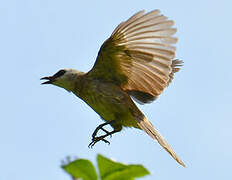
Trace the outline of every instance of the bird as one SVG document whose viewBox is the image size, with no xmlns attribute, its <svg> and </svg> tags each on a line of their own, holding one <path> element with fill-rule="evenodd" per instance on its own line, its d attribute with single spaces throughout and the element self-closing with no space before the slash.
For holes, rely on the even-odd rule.
<svg viewBox="0 0 232 180">
<path fill-rule="evenodd" d="M 157 9 L 146 13 L 144 9 L 136 13 L 127 20 L 120 23 L 114 30 L 110 37 L 102 44 L 95 62 L 91 70 L 85 73 L 74 69 L 62 69 L 53 75 L 40 78 L 45 81 L 41 84 L 51 84 L 62 88 L 74 94 L 90 106 L 100 117 L 104 122 L 97 127 L 92 135 L 92 140 L 88 147 L 93 147 L 97 142 L 101 141 L 110 144 L 106 137 L 121 131 L 124 127 L 133 127 L 142 130 L 155 140 L 181 165 L 185 167 L 184 163 L 177 155 L 168 143 L 141 111 L 140 111 L 135 102 L 142 104 L 150 103 L 154 101 L 172 81 L 174 77 L 174 73 L 178 72 L 184 61 L 175 59 L 176 48 L 174 45 L 178 40 L 174 35 L 178 29 L 173 27 L 174 21 L 170 20 Z M 113 130 L 109 131 L 104 128 L 107 124 L 111 126 Z M 99 129 L 103 131 L 104 135 L 97 136 Z"/>
</svg>

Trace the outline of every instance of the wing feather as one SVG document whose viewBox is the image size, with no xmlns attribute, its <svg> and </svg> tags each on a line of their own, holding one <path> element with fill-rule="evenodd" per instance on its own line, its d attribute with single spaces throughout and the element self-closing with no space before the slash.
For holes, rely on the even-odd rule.
<svg viewBox="0 0 232 180">
<path fill-rule="evenodd" d="M 138 99 L 136 100 L 140 101 L 144 99 L 144 103 L 149 102 L 153 100 L 162 93 L 165 88 L 172 80 L 174 76 L 174 73 L 178 71 L 181 64 L 180 60 L 174 60 L 176 48 L 172 45 L 177 42 L 177 38 L 172 36 L 176 33 L 175 27 L 173 29 L 174 21 L 170 20 L 165 16 L 160 14 L 160 10 L 155 10 L 145 14 L 145 11 L 140 11 L 131 17 L 126 21 L 119 24 L 113 32 L 110 38 L 105 41 L 100 50 L 94 66 L 88 74 L 91 76 L 97 77 L 105 80 L 113 82 L 121 86 L 125 91 L 132 92 L 131 94 L 139 97 L 139 95 L 144 94 L 144 98 Z"/>
</svg>

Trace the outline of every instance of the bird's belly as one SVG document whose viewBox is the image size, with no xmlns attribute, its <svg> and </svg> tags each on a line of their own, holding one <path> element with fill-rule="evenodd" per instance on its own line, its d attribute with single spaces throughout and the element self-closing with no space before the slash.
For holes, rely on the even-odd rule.
<svg viewBox="0 0 232 180">
<path fill-rule="evenodd" d="M 117 104 L 109 102 L 106 102 L 104 99 L 100 98 L 99 100 L 93 103 L 88 103 L 96 113 L 98 113 L 104 121 L 110 121 L 115 120 L 117 125 L 118 124 L 119 124 L 126 127 L 138 127 L 138 126 L 133 116 L 127 107 L 122 105 L 123 104 Z"/>
<path fill-rule="evenodd" d="M 87 100 L 86 98 L 86 103 L 97 113 L 105 120 L 107 121 L 116 120 L 117 118 L 121 118 L 127 114 L 131 114 L 130 113 L 127 107 L 121 102 L 116 102 L 115 99 L 107 98 L 99 94 L 91 94 Z M 118 117 L 119 116 L 121 117 Z"/>
<path fill-rule="evenodd" d="M 110 121 L 114 120 L 119 124 L 123 126 L 130 127 L 138 127 L 138 126 L 131 112 L 130 107 L 130 97 L 125 93 L 118 87 L 111 84 L 97 84 L 97 86 L 95 82 L 92 86 L 89 82 L 87 90 L 86 88 L 84 92 L 80 98 L 84 100 L 94 111 L 100 115 L 102 119 L 106 121 Z"/>
<path fill-rule="evenodd" d="M 100 97 L 93 97 L 90 99 L 88 99 L 87 104 L 97 113 L 105 120 L 107 121 L 114 120 L 115 118 L 115 114 L 118 112 L 114 110 L 116 109 L 114 108 L 117 108 L 115 104 L 112 104 L 108 102 L 103 98 L 99 96 Z"/>
</svg>

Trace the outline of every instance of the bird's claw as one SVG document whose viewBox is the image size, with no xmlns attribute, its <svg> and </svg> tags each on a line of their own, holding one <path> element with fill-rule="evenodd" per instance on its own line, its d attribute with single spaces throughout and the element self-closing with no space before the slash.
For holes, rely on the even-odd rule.
<svg viewBox="0 0 232 180">
<path fill-rule="evenodd" d="M 109 146 L 110 142 L 106 140 L 102 137 L 101 136 L 99 137 L 94 137 L 93 136 L 92 141 L 88 146 L 89 148 L 93 148 L 93 147 L 97 142 L 102 141 L 108 144 Z"/>
<path fill-rule="evenodd" d="M 106 134 L 110 134 L 110 135 L 109 135 L 111 139 L 112 135 L 112 133 L 111 135 L 110 132 L 103 128 L 100 129 L 106 133 Z"/>
<path fill-rule="evenodd" d="M 105 132 L 107 134 L 111 133 L 102 127 L 97 127 L 99 128 L 96 128 L 92 135 L 93 140 L 96 136 L 99 130 L 101 130 Z M 112 137 L 112 135 L 109 136 Z"/>
<path fill-rule="evenodd" d="M 105 126 L 109 124 L 111 124 L 115 122 L 115 120 L 112 121 L 108 122 L 107 122 L 99 125 L 94 131 L 92 135 L 92 142 L 87 146 L 90 148 L 92 148 L 97 142 L 102 141 L 108 144 L 109 146 L 110 142 L 108 140 L 104 139 L 104 138 L 108 136 L 112 137 L 112 134 L 118 132 L 117 130 L 114 130 L 110 132 L 107 130 L 103 128 Z M 105 132 L 107 134 L 100 136 L 96 137 L 99 130 L 101 130 Z"/>
</svg>

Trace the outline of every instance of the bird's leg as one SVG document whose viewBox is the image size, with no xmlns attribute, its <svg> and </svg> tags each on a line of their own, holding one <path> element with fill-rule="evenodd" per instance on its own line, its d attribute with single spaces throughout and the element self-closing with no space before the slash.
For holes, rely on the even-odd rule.
<svg viewBox="0 0 232 180">
<path fill-rule="evenodd" d="M 94 131 L 92 135 L 92 139 L 94 139 L 95 138 L 97 134 L 100 129 L 102 130 L 107 134 L 110 132 L 106 130 L 103 128 L 103 127 L 109 124 L 111 124 L 115 122 L 115 120 L 110 121 L 99 125 Z"/>
<path fill-rule="evenodd" d="M 113 134 L 119 131 L 120 130 L 114 130 L 111 132 L 108 131 L 103 128 L 105 126 L 109 124 L 111 124 L 115 122 L 115 120 L 114 120 L 107 122 L 99 125 L 95 130 L 92 135 L 92 141 L 89 145 L 89 147 L 91 147 L 92 148 L 97 142 L 101 140 L 106 143 L 110 144 L 110 142 L 104 139 L 104 138 L 108 136 L 112 136 L 112 134 Z M 97 134 L 100 129 L 104 131 L 106 134 L 102 136 L 96 137 Z"/>
<path fill-rule="evenodd" d="M 110 136 L 115 133 L 119 132 L 121 130 L 114 130 L 112 131 L 107 133 L 107 134 L 97 137 L 95 137 L 93 138 L 91 143 L 90 143 L 88 147 L 92 147 L 91 148 L 98 142 L 102 140 L 104 142 L 110 144 L 110 142 L 104 139 L 105 137 Z"/>
<path fill-rule="evenodd" d="M 102 127 L 101 130 L 105 132 L 107 134 L 110 132 Z M 112 137 L 112 135 L 109 136 Z"/>
</svg>

